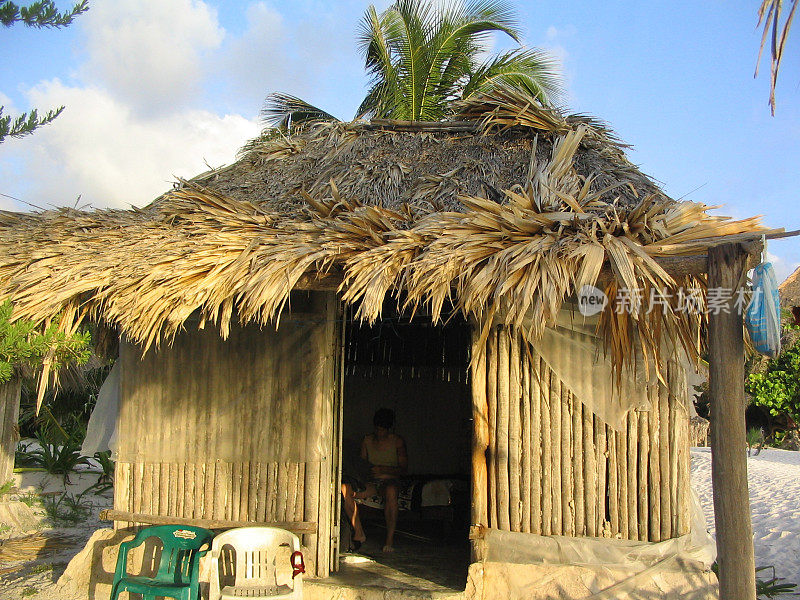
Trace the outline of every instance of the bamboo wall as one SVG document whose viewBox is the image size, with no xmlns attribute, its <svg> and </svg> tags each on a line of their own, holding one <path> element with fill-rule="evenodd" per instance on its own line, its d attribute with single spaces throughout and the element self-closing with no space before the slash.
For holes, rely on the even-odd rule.
<svg viewBox="0 0 800 600">
<path fill-rule="evenodd" d="M 335 479 L 338 468 L 338 332 L 335 297 L 326 294 L 317 299 L 312 312 L 286 314 L 278 329 L 233 326 L 228 340 L 222 340 L 216 330 L 189 329 L 175 338 L 173 345 L 142 355 L 137 347 L 124 341 L 121 345 L 120 409 L 114 509 L 141 514 L 261 523 L 308 522 L 316 524 L 318 535 L 304 535 L 304 545 L 311 549 L 317 575 L 325 577 L 335 561 L 338 519 Z"/>
<path fill-rule="evenodd" d="M 542 359 L 512 329 L 496 326 L 489 335 L 482 360 L 473 363 L 473 411 L 475 422 L 473 465 L 473 522 L 498 529 L 547 535 L 614 537 L 636 540 L 658 541 L 686 534 L 689 530 L 689 459 L 688 418 L 683 401 L 670 394 L 664 385 L 652 385 L 647 392 L 652 409 L 646 412 L 631 411 L 621 432 L 611 428 L 574 397 Z M 680 373 L 669 373 L 667 377 L 680 377 Z"/>
</svg>

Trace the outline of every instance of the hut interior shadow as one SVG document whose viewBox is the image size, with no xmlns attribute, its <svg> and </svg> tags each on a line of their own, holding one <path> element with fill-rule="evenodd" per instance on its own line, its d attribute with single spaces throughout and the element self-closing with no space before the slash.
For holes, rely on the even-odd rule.
<svg viewBox="0 0 800 600">
<path fill-rule="evenodd" d="M 404 438 L 408 453 L 408 477 L 404 480 L 405 494 L 401 494 L 400 509 L 393 553 L 381 552 L 386 532 L 383 510 L 360 504 L 359 511 L 368 540 L 358 551 L 379 563 L 409 576 L 447 588 L 464 590 L 469 562 L 469 513 L 471 422 L 469 370 L 470 329 L 466 321 L 455 313 L 446 314 L 441 322 L 434 324 L 430 315 L 418 313 L 412 316 L 398 309 L 398 299 L 387 299 L 381 319 L 370 325 L 358 321 L 348 312 L 345 327 L 344 353 L 342 447 L 344 471 L 358 454 L 363 436 L 373 431 L 373 415 L 378 408 L 389 408 L 395 412 L 395 432 Z M 348 518 L 342 513 L 342 551 L 350 547 Z"/>
</svg>

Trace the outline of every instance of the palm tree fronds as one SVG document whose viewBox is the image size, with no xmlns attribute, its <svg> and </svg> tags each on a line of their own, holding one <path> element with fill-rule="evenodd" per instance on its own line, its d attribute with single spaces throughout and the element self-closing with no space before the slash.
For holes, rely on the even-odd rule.
<svg viewBox="0 0 800 600">
<path fill-rule="evenodd" d="M 562 96 L 563 83 L 558 62 L 544 51 L 537 49 L 520 49 L 509 50 L 490 59 L 475 68 L 463 90 L 462 99 L 467 99 L 477 92 L 488 92 L 497 87 L 518 88 L 545 105 L 556 105 Z"/>
<path fill-rule="evenodd" d="M 758 20 L 757 27 L 763 25 L 763 32 L 758 54 L 754 77 L 758 76 L 758 69 L 768 36 L 771 34 L 770 53 L 770 92 L 769 103 L 772 115 L 774 116 L 776 105 L 775 92 L 779 70 L 783 56 L 784 47 L 795 16 L 799 0 L 790 0 L 792 6 L 785 21 L 781 24 L 784 0 L 762 0 L 758 13 Z"/>
<path fill-rule="evenodd" d="M 273 93 L 268 96 L 261 112 L 262 118 L 267 126 L 286 132 L 290 131 L 297 127 L 310 122 L 321 121 L 339 121 L 335 117 L 323 110 L 318 108 L 299 98 L 289 94 L 281 93 Z"/>
<path fill-rule="evenodd" d="M 439 121 L 451 114 L 451 102 L 479 89 L 486 89 L 495 80 L 511 85 L 518 85 L 547 102 L 559 95 L 560 83 L 554 72 L 556 66 L 540 51 L 522 49 L 506 53 L 484 66 L 476 66 L 477 57 L 483 51 L 487 37 L 494 32 L 502 32 L 518 42 L 521 34 L 513 6 L 504 0 L 470 0 L 439 5 L 433 1 L 398 0 L 380 14 L 370 5 L 359 26 L 358 45 L 365 61 L 365 67 L 371 79 L 370 88 L 357 113 L 358 119 L 366 116 L 412 121 Z"/>
</svg>

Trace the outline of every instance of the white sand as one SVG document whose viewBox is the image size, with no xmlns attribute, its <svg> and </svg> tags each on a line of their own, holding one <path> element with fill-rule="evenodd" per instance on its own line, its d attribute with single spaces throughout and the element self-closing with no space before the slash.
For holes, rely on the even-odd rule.
<svg viewBox="0 0 800 600">
<path fill-rule="evenodd" d="M 776 575 L 790 582 L 800 584 L 800 452 L 764 448 L 759 455 L 748 457 L 748 480 L 754 536 L 756 566 L 774 566 Z M 710 532 L 714 535 L 713 501 L 711 479 L 711 454 L 709 448 L 693 448 L 691 453 L 692 465 L 692 483 L 699 496 Z M 758 576 L 763 579 L 768 578 L 766 571 Z"/>
<path fill-rule="evenodd" d="M 108 490 L 98 496 L 89 492 L 82 497 L 82 505 L 89 511 L 82 522 L 71 525 L 61 522 L 55 527 L 43 517 L 37 531 L 48 536 L 56 536 L 64 541 L 65 545 L 54 551 L 45 551 L 33 561 L 14 563 L 3 563 L 0 567 L 23 566 L 19 571 L 0 576 L 0 600 L 76 600 L 71 598 L 65 598 L 56 588 L 55 583 L 71 559 L 82 549 L 93 532 L 100 527 L 108 527 L 109 523 L 99 521 L 98 516 L 101 510 L 112 506 L 112 491 Z M 42 473 L 30 473 L 15 474 L 16 485 L 22 493 L 65 492 L 75 497 L 98 480 L 97 473 L 72 473 L 69 478 L 69 483 L 65 485 L 63 477 Z M 17 537 L 24 533 L 17 531 L 4 531 L 0 538 Z M 41 516 L 44 511 L 40 505 L 35 505 L 33 510 Z"/>
</svg>

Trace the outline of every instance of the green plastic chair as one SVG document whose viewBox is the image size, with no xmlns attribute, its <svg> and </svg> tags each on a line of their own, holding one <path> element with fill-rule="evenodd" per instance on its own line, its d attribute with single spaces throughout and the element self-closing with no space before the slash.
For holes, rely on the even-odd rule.
<svg viewBox="0 0 800 600">
<path fill-rule="evenodd" d="M 199 560 L 209 549 L 214 533 L 201 527 L 166 525 L 143 528 L 138 532 L 134 539 L 121 544 L 117 561 L 110 600 L 116 600 L 123 591 L 141 594 L 145 600 L 153 600 L 158 596 L 175 598 L 181 600 L 197 600 L 199 596 Z M 144 543 L 149 538 L 158 538 L 163 544 L 158 570 L 154 577 L 134 576 L 127 575 L 127 564 L 128 552 Z"/>
</svg>

